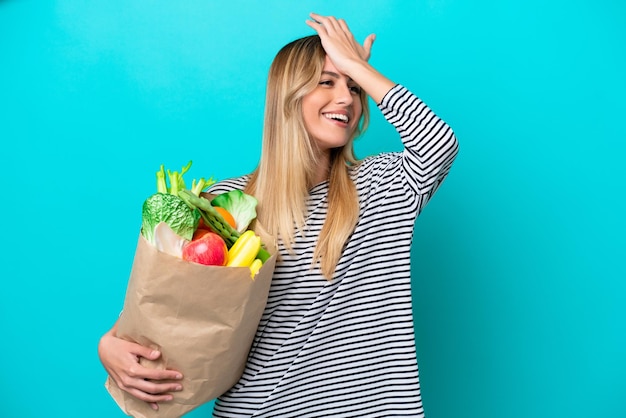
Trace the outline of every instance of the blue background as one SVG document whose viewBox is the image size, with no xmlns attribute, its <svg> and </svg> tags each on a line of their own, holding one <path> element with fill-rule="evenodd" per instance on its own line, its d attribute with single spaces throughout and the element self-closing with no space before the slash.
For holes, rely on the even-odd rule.
<svg viewBox="0 0 626 418">
<path fill-rule="evenodd" d="M 121 307 L 138 233 L 141 203 L 155 190 L 154 174 L 161 163 L 175 170 L 193 159 L 189 178 L 213 175 L 220 179 L 252 171 L 259 156 L 266 72 L 274 55 L 286 42 L 312 32 L 304 23 L 310 11 L 345 17 L 359 40 L 371 32 L 378 33 L 371 62 L 385 74 L 413 90 L 455 129 L 462 150 L 447 181 L 416 223 L 413 266 L 416 331 L 424 401 L 428 418 L 589 417 L 626 418 L 626 383 L 625 186 L 626 12 L 620 0 L 463 1 L 459 0 L 291 2 L 109 0 L 105 2 L 0 0 L 0 139 L 2 250 L 0 257 L 2 300 L 0 307 L 0 417 L 123 417 L 104 387 L 105 373 L 95 353 L 99 337 L 113 324 Z M 371 128 L 357 144 L 359 156 L 401 149 L 396 133 L 375 110 Z M 210 416 L 210 403 L 188 415 L 196 417 Z"/>
</svg>

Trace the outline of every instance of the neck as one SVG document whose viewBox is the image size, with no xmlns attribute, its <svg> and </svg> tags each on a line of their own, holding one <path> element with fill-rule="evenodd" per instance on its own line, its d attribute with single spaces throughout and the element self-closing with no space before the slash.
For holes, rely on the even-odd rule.
<svg viewBox="0 0 626 418">
<path fill-rule="evenodd" d="M 317 166 L 311 182 L 313 183 L 308 186 L 313 187 L 322 182 L 328 180 L 330 171 L 330 150 L 319 153 L 317 160 Z"/>
</svg>

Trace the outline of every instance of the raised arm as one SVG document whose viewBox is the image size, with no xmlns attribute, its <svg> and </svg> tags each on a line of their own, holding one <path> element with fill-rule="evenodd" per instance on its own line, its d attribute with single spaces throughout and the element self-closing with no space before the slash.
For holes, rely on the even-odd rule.
<svg viewBox="0 0 626 418">
<path fill-rule="evenodd" d="M 396 85 L 385 96 L 378 106 L 385 117 L 397 130 L 405 148 L 402 161 L 405 181 L 411 190 L 422 198 L 422 207 L 434 193 L 447 175 L 458 152 L 458 142 L 454 133 L 448 124 L 440 118 L 418 97 L 401 85 Z"/>
<path fill-rule="evenodd" d="M 368 63 L 375 35 L 369 35 L 362 45 L 356 40 L 344 20 L 319 15 L 312 13 L 307 22 L 319 35 L 326 53 L 338 70 L 352 79 L 376 102 L 386 118 L 398 131 L 405 147 L 403 162 L 404 174 L 403 179 L 412 191 L 421 198 L 422 207 L 445 178 L 458 151 L 458 142 L 451 128 L 437 116 L 416 96 L 405 88 L 395 83 L 380 73 Z"/>
<path fill-rule="evenodd" d="M 307 20 L 307 24 L 318 33 L 325 51 L 328 56 L 338 70 L 349 77 L 361 87 L 376 103 L 380 103 L 387 92 L 396 84 L 380 73 L 368 63 L 371 52 L 371 48 L 375 39 L 374 33 L 368 36 L 362 45 L 356 40 L 343 19 L 337 19 L 333 17 L 326 17 L 312 13 L 310 16 L 312 20 Z"/>
</svg>

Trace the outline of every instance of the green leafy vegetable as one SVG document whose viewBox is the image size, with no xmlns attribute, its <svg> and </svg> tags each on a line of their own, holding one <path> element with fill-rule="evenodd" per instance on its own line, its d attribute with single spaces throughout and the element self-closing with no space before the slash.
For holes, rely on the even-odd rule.
<svg viewBox="0 0 626 418">
<path fill-rule="evenodd" d="M 243 233 L 247 229 L 249 225 L 256 217 L 256 207 L 258 202 L 256 198 L 243 192 L 240 190 L 234 190 L 220 194 L 211 200 L 211 204 L 217 207 L 221 207 L 229 212 L 235 220 L 236 225 L 236 229 L 239 233 Z"/>
<path fill-rule="evenodd" d="M 199 222 L 200 216 L 199 212 L 193 209 L 177 196 L 165 193 L 157 193 L 147 198 L 143 205 L 142 214 L 142 234 L 150 243 L 154 244 L 154 228 L 161 222 L 166 222 L 176 234 L 188 240 L 191 240 Z"/>
<path fill-rule="evenodd" d="M 141 233 L 150 243 L 154 244 L 154 228 L 161 222 L 166 222 L 176 234 L 185 239 L 191 240 L 200 220 L 201 215 L 195 207 L 189 205 L 178 196 L 179 191 L 187 189 L 182 176 L 191 168 L 191 161 L 178 172 L 167 170 L 167 178 L 163 164 L 156 174 L 157 180 L 157 193 L 151 196 L 144 202 L 142 210 L 142 224 Z M 192 188 L 190 192 L 197 196 L 208 186 L 214 184 L 215 180 L 202 178 L 196 182 L 195 178 L 192 183 Z"/>
<path fill-rule="evenodd" d="M 201 196 L 196 196 L 188 190 L 181 190 L 178 195 L 190 206 L 197 208 L 206 224 L 210 226 L 213 230 L 225 240 L 228 248 L 231 248 L 240 236 L 242 234 L 231 227 L 215 209 L 213 206 L 211 201 Z M 262 247 L 256 256 L 264 262 L 270 257 L 270 253 L 266 249 Z"/>
</svg>

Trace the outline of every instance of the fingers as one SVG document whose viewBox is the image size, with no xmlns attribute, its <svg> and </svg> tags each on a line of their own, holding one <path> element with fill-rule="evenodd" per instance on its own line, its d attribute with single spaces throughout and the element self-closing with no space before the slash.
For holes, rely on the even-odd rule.
<svg viewBox="0 0 626 418">
<path fill-rule="evenodd" d="M 106 335 L 101 340 L 99 347 L 99 353 L 101 361 L 110 376 L 120 388 L 140 400 L 150 403 L 153 408 L 158 407 L 157 402 L 164 402 L 174 399 L 171 393 L 182 390 L 182 384 L 178 381 L 182 378 L 182 374 L 175 370 L 164 370 L 145 367 L 139 363 L 141 357 L 155 360 L 161 355 L 159 351 L 130 342 L 111 335 Z"/>
<path fill-rule="evenodd" d="M 129 375 L 120 376 L 120 382 L 116 382 L 120 388 L 142 401 L 155 403 L 171 401 L 173 398 L 172 392 L 177 392 L 182 390 L 182 384 L 175 382 L 160 383 L 141 378 L 133 377 Z"/>
<path fill-rule="evenodd" d="M 337 19 L 332 16 L 324 16 L 313 13 L 311 13 L 310 16 L 312 20 L 307 21 L 307 23 L 319 32 L 320 30 L 325 33 L 338 32 L 351 33 L 346 23 L 343 19 Z"/>
<path fill-rule="evenodd" d="M 129 394 L 138 399 L 151 404 L 155 404 L 164 402 L 168 402 L 173 400 L 173 395 L 170 393 L 151 394 L 138 389 L 133 387 L 127 387 L 118 385 L 121 389 L 125 391 Z"/>
<path fill-rule="evenodd" d="M 146 358 L 152 360 L 157 360 L 160 356 L 160 351 L 156 350 L 134 343 L 128 341 L 129 347 L 129 351 L 133 354 L 137 356 Z"/>
<path fill-rule="evenodd" d="M 339 19 L 337 22 L 343 31 L 347 32 L 351 32 L 347 24 L 344 19 Z"/>
<path fill-rule="evenodd" d="M 156 369 L 148 368 L 142 366 L 137 364 L 129 370 L 129 374 L 134 377 L 156 381 L 175 380 L 181 380 L 183 376 L 180 372 L 173 370 Z"/>
<path fill-rule="evenodd" d="M 311 14 L 311 20 L 307 20 L 304 22 L 318 33 L 318 35 L 321 35 L 326 33 L 326 31 L 321 21 L 319 21 L 313 17 L 317 15 Z"/>
<path fill-rule="evenodd" d="M 331 52 L 327 49 L 335 50 L 333 52 L 339 51 L 330 44 L 332 42 L 339 42 L 349 49 L 343 49 L 344 54 L 349 50 L 356 51 L 361 58 L 367 61 L 371 55 L 371 51 L 375 38 L 374 34 L 369 35 L 361 46 L 355 39 L 349 27 L 344 19 L 338 19 L 332 16 L 324 16 L 314 13 L 310 13 L 311 20 L 306 21 L 307 25 L 314 29 L 322 39 L 326 52 Z"/>
</svg>

